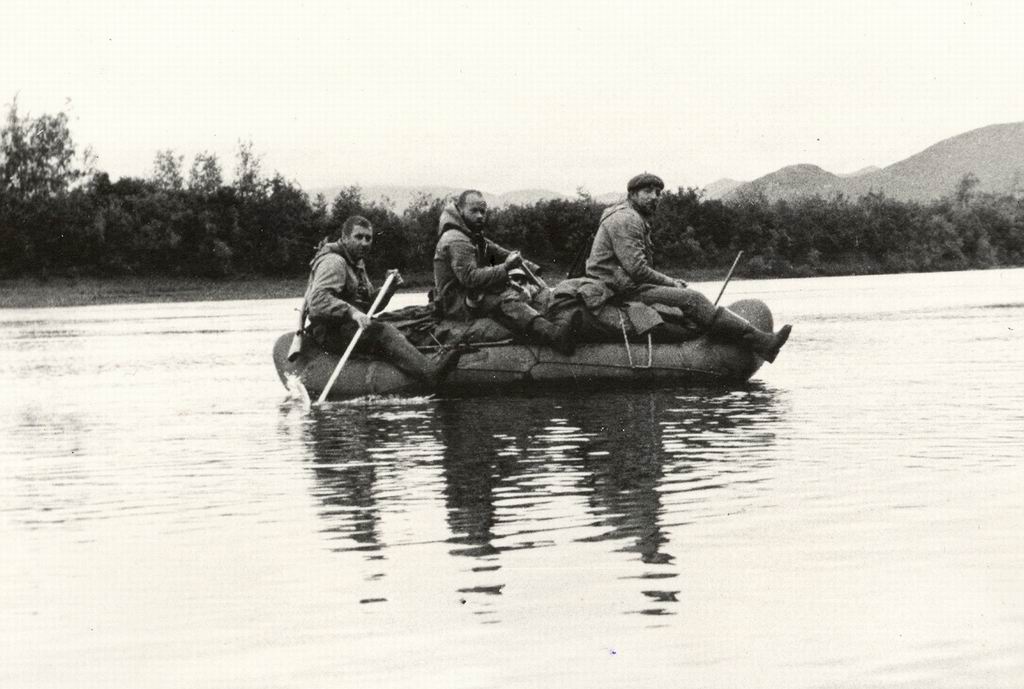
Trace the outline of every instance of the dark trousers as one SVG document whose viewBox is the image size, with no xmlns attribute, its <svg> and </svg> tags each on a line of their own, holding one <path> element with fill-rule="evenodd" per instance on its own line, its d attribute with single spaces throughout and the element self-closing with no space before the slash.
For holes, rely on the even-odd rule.
<svg viewBox="0 0 1024 689">
<path fill-rule="evenodd" d="M 479 308 L 487 316 L 514 332 L 528 332 L 531 322 L 541 314 L 525 299 L 521 292 L 510 288 L 499 294 L 489 294 L 484 296 Z"/>
<path fill-rule="evenodd" d="M 342 324 L 328 323 L 321 323 L 311 324 L 307 329 L 318 346 L 327 351 L 337 354 L 342 354 L 345 350 L 358 329 L 358 325 L 354 322 L 347 322 Z M 379 355 L 384 354 L 377 345 L 384 328 L 394 328 L 394 326 L 376 321 L 365 328 L 353 352 Z"/>
<path fill-rule="evenodd" d="M 375 321 L 365 328 L 353 351 L 370 354 L 382 358 L 409 375 L 427 384 L 436 384 L 439 362 L 430 360 L 408 341 L 401 331 L 389 323 Z M 353 321 L 340 324 L 320 324 L 311 327 L 314 339 L 322 348 L 335 353 L 343 353 L 358 330 L 358 326 Z"/>
<path fill-rule="evenodd" d="M 691 320 L 697 325 L 704 328 L 709 327 L 715 318 L 716 308 L 708 298 L 696 290 L 663 286 L 649 285 L 644 285 L 623 295 L 627 300 L 637 300 L 647 305 L 656 304 L 663 304 L 679 308 L 687 318 Z"/>
</svg>

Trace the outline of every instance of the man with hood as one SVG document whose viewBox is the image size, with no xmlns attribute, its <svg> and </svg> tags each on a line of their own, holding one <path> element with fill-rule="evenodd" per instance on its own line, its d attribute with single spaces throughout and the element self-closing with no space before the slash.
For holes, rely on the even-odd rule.
<svg viewBox="0 0 1024 689">
<path fill-rule="evenodd" d="M 773 362 L 789 336 L 791 325 L 785 325 L 776 333 L 762 331 L 737 314 L 723 307 L 717 307 L 704 295 L 687 287 L 686 283 L 653 269 L 653 246 L 651 238 L 651 225 L 664 185 L 660 177 L 644 172 L 627 182 L 627 199 L 604 210 L 586 265 L 586 276 L 603 281 L 617 297 L 625 301 L 639 301 L 649 305 L 659 303 L 679 308 L 687 318 L 710 333 L 727 340 L 741 342 L 766 361 Z"/>
<path fill-rule="evenodd" d="M 364 332 L 355 350 L 378 354 L 399 369 L 429 386 L 435 386 L 457 361 L 458 352 L 450 351 L 432 359 L 425 356 L 393 325 L 372 319 L 367 313 L 377 293 L 367 273 L 364 259 L 373 244 L 373 226 L 364 216 L 351 216 L 345 220 L 337 241 L 323 240 L 310 264 L 311 273 L 305 297 L 305 306 L 310 324 L 305 330 L 321 348 L 340 354 L 361 326 Z M 386 306 L 394 291 L 395 283 L 381 301 L 381 310 Z"/>
<path fill-rule="evenodd" d="M 435 303 L 443 319 L 468 320 L 483 317 L 492 318 L 513 332 L 523 334 L 548 345 L 565 355 L 573 354 L 575 347 L 572 335 L 579 326 L 579 316 L 570 311 L 556 324 L 545 318 L 524 295 L 511 284 L 509 272 L 524 264 L 534 272 L 538 267 L 523 259 L 519 252 L 506 250 L 483 235 L 487 206 L 480 191 L 466 189 L 456 200 L 445 207 L 439 221 L 439 236 L 434 255 Z"/>
</svg>

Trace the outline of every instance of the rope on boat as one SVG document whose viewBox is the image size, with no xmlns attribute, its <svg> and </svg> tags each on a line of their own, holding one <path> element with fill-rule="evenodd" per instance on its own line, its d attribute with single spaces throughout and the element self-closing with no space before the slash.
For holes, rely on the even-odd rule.
<svg viewBox="0 0 1024 689">
<path fill-rule="evenodd" d="M 633 360 L 627 334 L 624 318 L 620 310 L 618 315 L 624 343 L 630 368 L 634 368 Z"/>
<path fill-rule="evenodd" d="M 652 337 L 650 333 L 647 334 L 647 340 L 648 358 L 646 366 L 640 365 L 635 365 L 633 359 L 624 317 L 620 310 L 618 315 L 624 343 L 630 368 L 635 370 L 640 369 L 648 369 L 652 368 L 653 362 L 653 348 Z"/>
</svg>

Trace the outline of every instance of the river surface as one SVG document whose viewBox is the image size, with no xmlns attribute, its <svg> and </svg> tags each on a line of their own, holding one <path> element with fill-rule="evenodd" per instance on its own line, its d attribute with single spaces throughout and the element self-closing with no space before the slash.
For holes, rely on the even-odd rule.
<svg viewBox="0 0 1024 689">
<path fill-rule="evenodd" d="M 795 332 L 776 362 L 736 389 L 619 390 L 330 404 L 308 412 L 288 401 L 269 360 L 273 339 L 292 325 L 298 300 L 127 305 L 0 311 L 0 688 L 473 687 L 1022 687 L 1024 675 L 1024 269 L 940 274 L 733 282 L 725 300 L 760 296 Z M 718 284 L 695 285 L 714 296 Z"/>
</svg>

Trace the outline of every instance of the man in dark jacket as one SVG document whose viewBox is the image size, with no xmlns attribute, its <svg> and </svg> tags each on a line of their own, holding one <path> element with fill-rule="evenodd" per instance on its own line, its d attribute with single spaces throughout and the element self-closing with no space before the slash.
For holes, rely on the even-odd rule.
<svg viewBox="0 0 1024 689">
<path fill-rule="evenodd" d="M 341 353 L 360 327 L 365 331 L 355 349 L 380 355 L 402 371 L 431 386 L 439 382 L 457 359 L 456 352 L 448 352 L 435 359 L 426 358 L 393 325 L 373 320 L 367 313 L 377 293 L 367 273 L 364 260 L 373 243 L 373 227 L 363 216 L 351 216 L 344 222 L 338 241 L 322 243 L 310 264 L 311 274 L 305 297 L 305 305 L 310 323 L 306 330 L 317 344 L 328 351 Z M 383 296 L 379 309 L 383 310 L 394 291 L 396 280 L 388 294 Z"/>
<path fill-rule="evenodd" d="M 573 332 L 578 327 L 579 317 L 570 312 L 557 325 L 546 319 L 520 291 L 512 288 L 508 272 L 524 264 L 532 271 L 536 271 L 536 265 L 524 260 L 518 252 L 505 249 L 485 237 L 483 233 L 486 218 L 487 206 L 480 191 L 468 190 L 462 193 L 456 202 L 445 207 L 439 221 L 439 236 L 434 255 L 435 302 L 443 318 L 457 320 L 490 317 L 513 332 L 527 335 L 567 355 L 574 352 Z"/>
<path fill-rule="evenodd" d="M 776 333 L 761 331 L 740 316 L 723 307 L 716 307 L 703 294 L 688 288 L 685 282 L 671 277 L 654 269 L 650 223 L 656 210 L 665 183 L 656 175 L 645 173 L 633 177 L 627 184 L 627 200 L 606 209 L 602 215 L 586 266 L 587 276 L 603 281 L 619 298 L 651 304 L 659 303 L 679 308 L 694 323 L 727 340 L 743 342 L 766 361 L 773 362 L 789 335 L 792 326 L 786 324 Z"/>
</svg>

